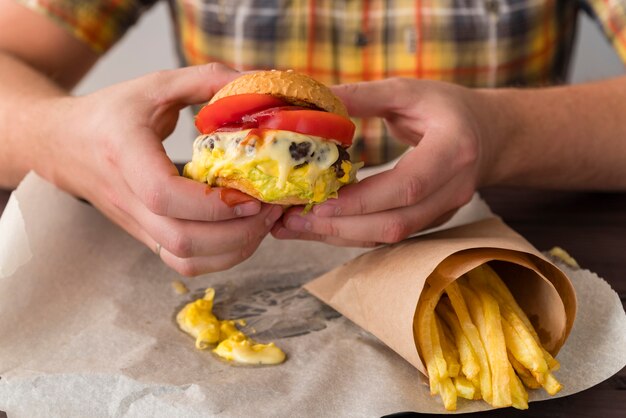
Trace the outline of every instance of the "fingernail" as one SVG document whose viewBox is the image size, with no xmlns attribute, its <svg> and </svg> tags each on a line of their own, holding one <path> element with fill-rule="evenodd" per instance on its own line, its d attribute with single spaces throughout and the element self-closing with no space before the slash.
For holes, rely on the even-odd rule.
<svg viewBox="0 0 626 418">
<path fill-rule="evenodd" d="M 233 212 L 235 216 L 239 217 L 255 215 L 259 212 L 259 204 L 255 202 L 249 202 L 241 204 L 234 207 Z"/>
<path fill-rule="evenodd" d="M 341 207 L 328 204 L 324 205 L 314 207 L 313 211 L 316 216 L 325 217 L 339 216 L 341 213 Z"/>
<path fill-rule="evenodd" d="M 275 206 L 277 207 L 274 207 L 269 211 L 268 215 L 265 219 L 265 223 L 267 227 L 271 226 L 272 225 L 282 216 L 283 212 L 282 208 L 279 206 Z"/>
<path fill-rule="evenodd" d="M 287 228 L 296 231 L 312 231 L 312 224 L 306 219 L 298 215 L 293 215 L 287 219 L 286 224 Z"/>
</svg>

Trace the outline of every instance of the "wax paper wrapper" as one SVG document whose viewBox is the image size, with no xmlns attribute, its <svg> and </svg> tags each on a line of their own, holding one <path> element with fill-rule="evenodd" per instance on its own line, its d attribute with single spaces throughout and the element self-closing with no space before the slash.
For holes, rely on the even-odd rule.
<svg viewBox="0 0 626 418">
<path fill-rule="evenodd" d="M 364 253 L 361 249 L 341 249 L 317 243 L 266 240 L 252 258 L 230 270 L 185 280 L 162 264 L 156 255 L 101 216 L 95 209 L 64 194 L 31 174 L 14 194 L 0 222 L 0 408 L 10 417 L 123 417 L 281 416 L 380 416 L 401 411 L 443 412 L 439 399 L 430 397 L 421 372 L 378 339 L 306 292 L 301 285 Z M 563 366 L 557 377 L 566 385 L 562 395 L 582 390 L 611 376 L 625 364 L 626 319 L 618 297 L 607 284 L 592 273 L 563 267 L 579 295 L 577 317 L 569 337 L 558 356 Z M 269 367 L 234 367 L 218 360 L 208 351 L 195 350 L 192 338 L 177 329 L 173 316 L 186 303 L 198 297 L 208 285 L 217 289 L 215 312 L 222 318 L 245 318 L 255 339 L 276 342 L 289 356 L 284 365 Z M 478 202 L 463 214 L 461 221 L 475 220 L 489 214 Z M 181 296 L 172 290 L 172 280 L 182 280 L 192 292 Z M 487 404 L 479 402 L 460 405 L 459 411 L 487 409 Z"/>
</svg>

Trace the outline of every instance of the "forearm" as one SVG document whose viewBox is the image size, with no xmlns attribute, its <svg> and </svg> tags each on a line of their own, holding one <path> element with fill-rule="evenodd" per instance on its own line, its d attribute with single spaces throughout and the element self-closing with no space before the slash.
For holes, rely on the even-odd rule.
<svg viewBox="0 0 626 418">
<path fill-rule="evenodd" d="M 596 83 L 539 89 L 516 89 L 482 90 L 478 92 L 484 101 L 482 122 L 488 130 L 483 167 L 482 185 L 494 184 L 582 190 L 626 190 L 626 76 Z"/>
<path fill-rule="evenodd" d="M 46 131 L 48 113 L 46 108 L 51 99 L 67 95 L 67 92 L 52 82 L 45 76 L 21 61 L 7 54 L 0 52 L 0 188 L 14 188 L 28 171 L 39 169 L 40 156 L 45 155 L 46 137 L 50 137 L 51 133 Z"/>
</svg>

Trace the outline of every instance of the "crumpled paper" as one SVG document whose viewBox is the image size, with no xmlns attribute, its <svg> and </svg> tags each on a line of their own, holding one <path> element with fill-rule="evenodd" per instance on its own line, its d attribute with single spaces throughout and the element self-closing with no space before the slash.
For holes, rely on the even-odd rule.
<svg viewBox="0 0 626 418">
<path fill-rule="evenodd" d="M 116 416 L 192 417 L 199 416 L 378 416 L 401 411 L 443 412 L 439 399 L 430 397 L 424 377 L 411 365 L 371 335 L 321 303 L 299 286 L 360 254 L 365 250 L 336 248 L 317 243 L 266 240 L 252 258 L 231 270 L 186 280 L 164 266 L 156 255 L 101 216 L 96 210 L 68 196 L 31 174 L 14 194 L 17 211 L 10 212 L 22 219 L 25 233 L 9 233 L 0 228 L 0 248 L 10 248 L 15 236 L 25 244 L 15 257 L 23 257 L 0 280 L 0 407 L 9 417 L 88 416 L 93 417 Z M 562 395 L 585 389 L 611 376 L 626 363 L 626 317 L 618 297 L 603 280 L 590 272 L 561 266 L 571 279 L 578 294 L 578 314 L 572 333 L 559 355 L 562 367 L 557 376 L 566 385 Z M 259 341 L 274 340 L 289 355 L 286 364 L 271 367 L 235 367 L 217 360 L 210 352 L 195 350 L 192 338 L 177 329 L 173 316 L 185 303 L 199 296 L 207 285 L 217 288 L 216 312 L 223 317 L 245 317 Z M 180 296 L 172 290 L 171 281 L 182 280 L 193 292 Z M 485 404 L 478 402 L 465 405 L 459 412 L 488 408 Z M 531 399 L 542 398 L 540 392 L 533 392 Z"/>
</svg>

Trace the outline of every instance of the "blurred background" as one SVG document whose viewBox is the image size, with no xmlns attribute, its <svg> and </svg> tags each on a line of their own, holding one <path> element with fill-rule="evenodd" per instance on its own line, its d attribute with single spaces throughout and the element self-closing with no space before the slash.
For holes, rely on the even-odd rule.
<svg viewBox="0 0 626 418">
<path fill-rule="evenodd" d="M 160 2 L 144 15 L 140 21 L 97 65 L 78 87 L 75 93 L 80 94 L 91 92 L 105 86 L 139 76 L 152 71 L 177 67 L 171 25 L 166 2 Z M 579 38 L 575 49 L 573 70 L 571 81 L 577 83 L 624 74 L 624 66 L 599 28 L 590 18 L 581 13 L 579 20 Z M 182 111 L 178 126 L 172 136 L 165 141 L 165 147 L 171 159 L 178 162 L 186 161 L 191 158 L 191 144 L 196 135 L 191 110 Z M 150 49 L 145 48 L 149 45 Z"/>
</svg>

